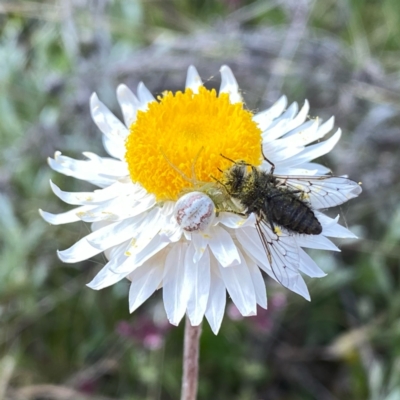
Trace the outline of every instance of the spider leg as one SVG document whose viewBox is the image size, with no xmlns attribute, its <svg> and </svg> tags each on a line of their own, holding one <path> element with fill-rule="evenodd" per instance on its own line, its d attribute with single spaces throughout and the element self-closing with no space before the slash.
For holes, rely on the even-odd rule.
<svg viewBox="0 0 400 400">
<path fill-rule="evenodd" d="M 167 162 L 183 179 L 187 181 L 193 185 L 195 182 L 194 180 L 189 178 L 186 174 L 173 164 L 171 160 L 169 159 L 161 147 L 160 150 L 163 156 Z"/>
<path fill-rule="evenodd" d="M 197 154 L 194 159 L 192 165 L 192 179 L 193 181 L 197 181 L 196 173 L 195 172 L 195 168 L 199 157 L 201 153 L 204 149 L 204 146 L 202 146 Z"/>
</svg>

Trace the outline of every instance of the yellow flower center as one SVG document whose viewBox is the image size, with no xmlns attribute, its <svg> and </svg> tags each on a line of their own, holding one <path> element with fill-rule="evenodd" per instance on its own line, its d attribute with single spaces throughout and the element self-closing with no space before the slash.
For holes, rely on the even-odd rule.
<svg viewBox="0 0 400 400">
<path fill-rule="evenodd" d="M 167 92 L 157 102 L 149 103 L 147 111 L 139 111 L 136 120 L 130 127 L 130 133 L 126 142 L 126 159 L 132 181 L 140 183 L 147 191 L 155 195 L 158 201 L 169 200 L 176 200 L 182 189 L 193 186 L 192 178 L 202 182 L 213 182 L 214 178 L 219 179 L 222 175 L 220 171 L 231 167 L 232 163 L 221 155 L 236 161 L 243 160 L 253 165 L 259 165 L 261 161 L 261 131 L 252 119 L 252 113 L 243 109 L 243 103 L 231 104 L 227 93 L 217 96 L 216 91 L 200 87 L 198 95 L 189 90 L 177 93 Z"/>
</svg>

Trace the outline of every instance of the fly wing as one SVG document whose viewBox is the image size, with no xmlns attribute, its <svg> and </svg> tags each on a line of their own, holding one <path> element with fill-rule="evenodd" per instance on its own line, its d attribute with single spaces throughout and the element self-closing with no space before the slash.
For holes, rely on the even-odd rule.
<svg viewBox="0 0 400 400">
<path fill-rule="evenodd" d="M 309 202 L 313 209 L 318 209 L 327 208 L 339 205 L 349 200 L 358 196 L 362 191 L 360 184 L 344 177 L 326 176 L 289 176 L 291 177 L 275 175 L 281 185 L 288 187 L 291 191 L 301 191 L 302 195 L 299 197 Z"/>
<path fill-rule="evenodd" d="M 296 291 L 296 286 L 300 275 L 298 270 L 300 257 L 299 254 L 299 248 L 294 237 L 291 233 L 283 232 L 278 228 L 276 227 L 277 233 L 272 230 L 266 221 L 259 219 L 255 225 L 262 244 L 267 256 L 271 270 L 265 270 L 270 276 L 282 285 L 292 290 Z"/>
</svg>

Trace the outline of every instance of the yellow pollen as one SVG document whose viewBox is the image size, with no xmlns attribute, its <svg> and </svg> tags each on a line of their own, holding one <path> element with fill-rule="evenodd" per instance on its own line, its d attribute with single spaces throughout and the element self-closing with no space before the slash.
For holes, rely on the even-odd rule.
<svg viewBox="0 0 400 400">
<path fill-rule="evenodd" d="M 126 159 L 132 181 L 140 183 L 148 192 L 154 194 L 158 201 L 176 200 L 182 189 L 193 186 L 193 182 L 188 181 L 184 176 L 192 179 L 195 170 L 195 181 L 208 182 L 215 182 L 212 177 L 220 179 L 222 175 L 220 171 L 231 167 L 232 163 L 219 154 L 236 161 L 243 160 L 257 167 L 261 162 L 261 131 L 252 119 L 252 113 L 243 109 L 243 103 L 231 104 L 227 93 L 217 96 L 216 91 L 200 87 L 199 94 L 194 94 L 189 88 L 184 92 L 166 92 L 157 102 L 149 103 L 147 111 L 139 111 L 136 120 L 130 127 L 130 133 L 126 142 Z"/>
</svg>

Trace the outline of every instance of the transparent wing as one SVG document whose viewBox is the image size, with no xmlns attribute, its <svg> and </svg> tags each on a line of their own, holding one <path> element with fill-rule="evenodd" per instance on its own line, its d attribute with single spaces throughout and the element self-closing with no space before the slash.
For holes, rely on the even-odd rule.
<svg viewBox="0 0 400 400">
<path fill-rule="evenodd" d="M 327 208 L 339 205 L 349 200 L 358 196 L 362 191 L 361 187 L 358 183 L 344 177 L 326 176 L 281 176 L 277 175 L 275 176 L 280 182 L 280 184 L 285 186 L 294 191 L 302 191 L 302 199 L 309 202 L 313 209 L 318 209 Z"/>
<path fill-rule="evenodd" d="M 283 286 L 293 290 L 295 290 L 299 275 L 298 270 L 300 259 L 298 246 L 292 233 L 288 232 L 282 232 L 279 227 L 275 229 L 279 232 L 276 233 L 271 229 L 267 222 L 261 218 L 257 220 L 255 225 L 262 244 L 268 259 L 271 269 L 270 271 L 266 270 L 269 275 Z"/>
</svg>

